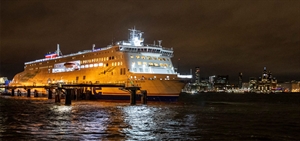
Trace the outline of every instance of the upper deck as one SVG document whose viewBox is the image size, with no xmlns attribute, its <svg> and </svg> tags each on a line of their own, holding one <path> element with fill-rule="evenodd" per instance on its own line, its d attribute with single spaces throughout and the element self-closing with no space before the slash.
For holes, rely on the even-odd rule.
<svg viewBox="0 0 300 141">
<path fill-rule="evenodd" d="M 106 47 L 95 49 L 95 44 L 92 49 L 93 50 L 86 50 L 77 52 L 79 53 L 75 53 L 64 55 L 59 55 L 59 44 L 56 52 L 57 56 L 58 57 L 52 58 L 45 58 L 27 62 L 25 62 L 25 65 L 42 62 L 52 60 L 80 55 L 88 54 L 88 53 L 104 51 L 110 49 L 114 47 L 118 48 L 117 51 L 125 52 L 140 53 L 148 53 L 160 55 L 162 56 L 173 57 L 173 48 L 166 48 L 161 46 L 161 40 L 157 41 L 160 43 L 158 45 L 152 44 L 143 44 L 144 39 L 142 37 L 142 33 L 144 33 L 139 31 L 139 30 L 132 29 L 128 29 L 130 30 L 130 37 L 128 41 L 120 41 L 115 43 L 115 45 L 109 45 Z"/>
</svg>

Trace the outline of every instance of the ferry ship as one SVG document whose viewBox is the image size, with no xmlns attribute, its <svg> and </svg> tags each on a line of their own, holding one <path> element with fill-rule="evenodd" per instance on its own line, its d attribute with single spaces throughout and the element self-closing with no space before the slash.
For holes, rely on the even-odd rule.
<svg viewBox="0 0 300 141">
<path fill-rule="evenodd" d="M 129 30 L 129 37 L 128 41 L 120 41 L 102 48 L 96 48 L 94 44 L 91 50 L 86 50 L 71 54 L 66 55 L 62 55 L 58 43 L 56 52 L 46 54 L 45 58 L 25 63 L 24 71 L 15 75 L 10 85 L 46 85 L 58 83 L 73 84 L 79 84 L 86 83 L 90 84 L 113 83 L 121 83 L 127 86 L 139 86 L 143 90 L 147 90 L 148 97 L 178 97 L 185 84 L 176 72 L 171 60 L 173 56 L 173 48 L 161 47 L 161 40 L 158 41 L 158 44 L 143 44 L 144 40 L 142 37 L 143 32 L 139 31 L 134 28 Z M 115 95 L 122 96 L 130 94 L 123 90 L 116 88 L 108 88 L 102 87 L 99 91 L 103 95 Z"/>
</svg>

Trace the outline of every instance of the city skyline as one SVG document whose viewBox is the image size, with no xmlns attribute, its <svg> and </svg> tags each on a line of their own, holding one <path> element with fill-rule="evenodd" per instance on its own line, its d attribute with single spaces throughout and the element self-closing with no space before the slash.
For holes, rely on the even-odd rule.
<svg viewBox="0 0 300 141">
<path fill-rule="evenodd" d="M 92 49 L 92 45 L 96 43 L 96 48 L 104 47 L 113 42 L 128 39 L 128 29 L 134 27 L 144 32 L 145 43 L 152 43 L 162 39 L 162 46 L 174 48 L 173 66 L 179 69 L 180 74 L 189 74 L 191 68 L 193 74 L 196 67 L 200 67 L 201 77 L 207 77 L 211 75 L 228 75 L 231 82 L 237 82 L 239 72 L 243 73 L 244 82 L 250 77 L 259 77 L 265 66 L 279 81 L 300 80 L 300 12 L 299 7 L 300 1 L 225 1 L 216 0 L 212 1 L 174 1 L 164 0 L 159 2 L 153 1 L 78 1 L 39 1 L 33 0 L 27 1 L 1 0 L 1 21 L 0 76 L 5 76 L 11 79 L 16 74 L 23 71 L 24 63 L 43 58 L 46 53 L 56 50 L 56 44 L 60 44 L 60 48 L 63 54 L 69 54 L 84 50 Z"/>
</svg>

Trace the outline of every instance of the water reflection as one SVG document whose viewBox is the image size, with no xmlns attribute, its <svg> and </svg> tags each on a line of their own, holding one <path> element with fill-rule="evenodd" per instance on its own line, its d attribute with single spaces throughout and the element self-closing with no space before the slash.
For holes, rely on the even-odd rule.
<svg viewBox="0 0 300 141">
<path fill-rule="evenodd" d="M 94 140 L 218 140 L 226 138 L 228 140 L 258 140 L 267 139 L 272 140 L 276 139 L 289 140 L 296 140 L 300 138 L 296 129 L 300 128 L 299 117 L 300 108 L 299 104 L 256 103 L 226 102 L 205 102 L 204 104 L 196 105 L 175 103 L 149 102 L 148 105 L 141 105 L 131 106 L 125 101 L 73 101 L 71 106 L 54 103 L 54 100 L 26 98 L 6 98 L 0 97 L 0 140 Z M 282 132 L 276 127 L 283 127 L 288 132 Z M 284 112 L 284 116 L 280 114 Z"/>
</svg>

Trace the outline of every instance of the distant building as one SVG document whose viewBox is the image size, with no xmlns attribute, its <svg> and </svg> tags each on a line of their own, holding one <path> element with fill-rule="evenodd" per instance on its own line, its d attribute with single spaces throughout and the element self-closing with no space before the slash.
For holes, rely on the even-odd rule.
<svg viewBox="0 0 300 141">
<path fill-rule="evenodd" d="M 243 84 L 242 85 L 243 77 L 242 79 L 243 75 L 242 72 L 239 72 L 238 81 L 238 88 L 241 89 Z"/>
<path fill-rule="evenodd" d="M 6 84 L 9 82 L 7 78 L 8 77 L 0 77 L 0 86 L 8 85 Z M 0 92 L 4 92 L 6 90 L 4 88 L 0 88 Z"/>
<path fill-rule="evenodd" d="M 296 82 L 298 81 L 292 81 L 290 82 L 278 83 L 278 89 L 280 89 L 284 92 L 300 92 L 300 81 Z"/>
<path fill-rule="evenodd" d="M 264 67 L 264 69 L 262 73 L 262 76 L 257 79 L 255 77 L 251 77 L 249 81 L 249 86 L 250 92 L 265 93 L 275 92 L 277 89 L 277 79 L 272 75 L 271 71 L 267 71 L 266 67 Z"/>
<path fill-rule="evenodd" d="M 214 90 L 219 91 L 226 91 L 228 86 L 229 79 L 229 75 L 213 75 L 215 76 L 210 76 L 209 78 L 209 82 L 210 82 Z"/>
</svg>

